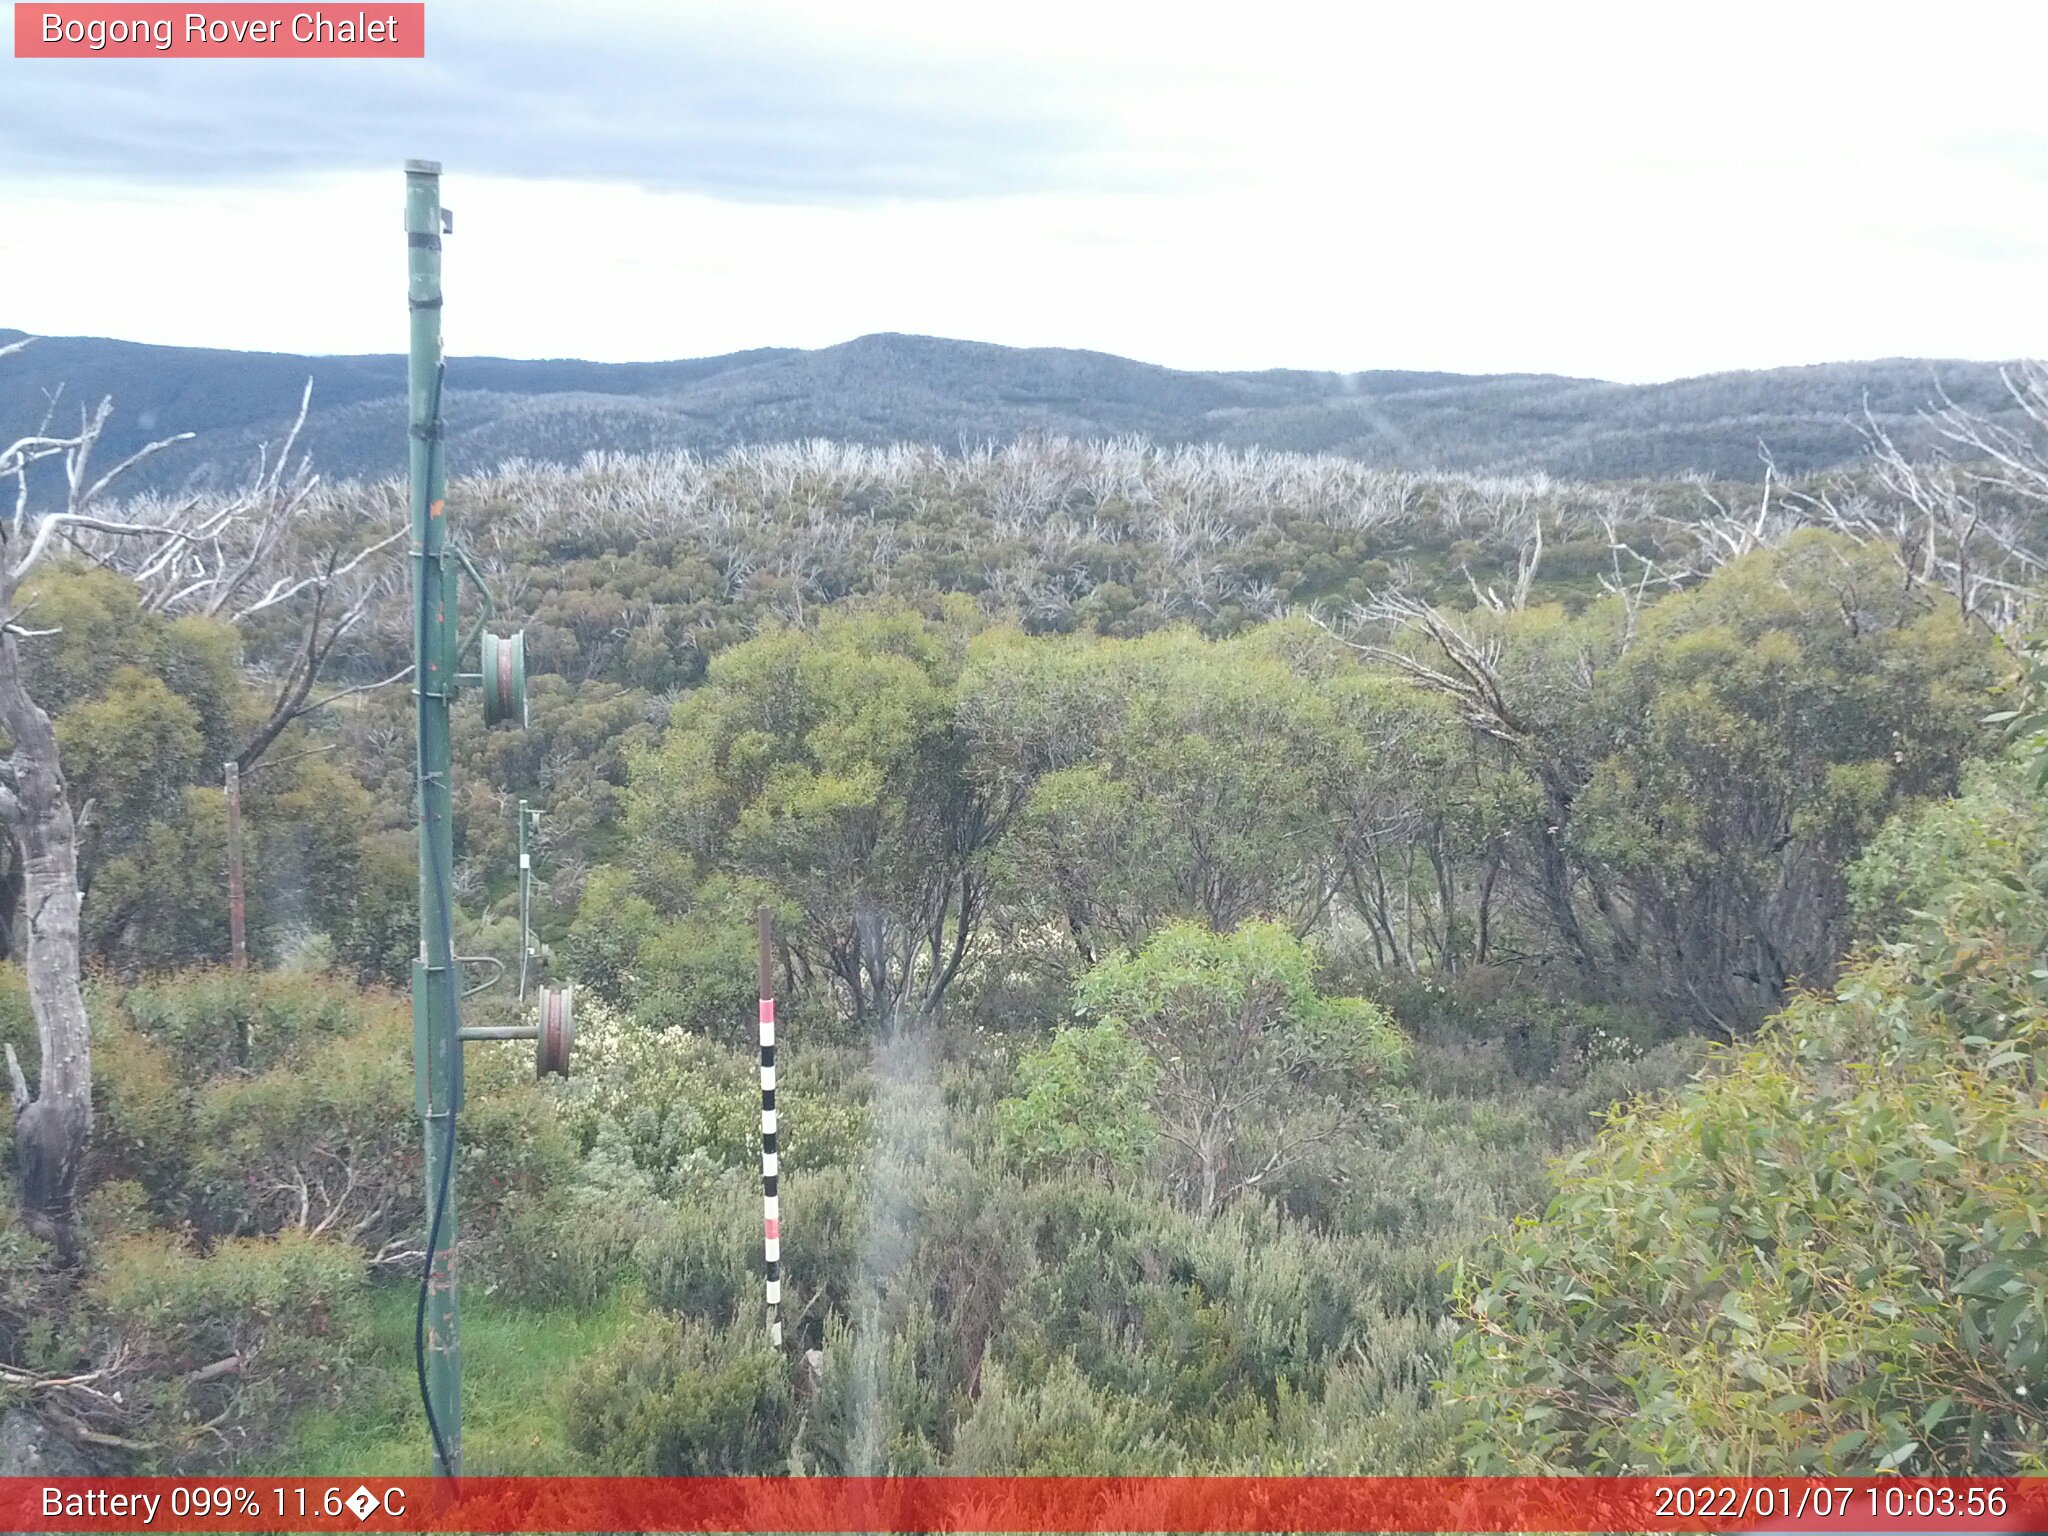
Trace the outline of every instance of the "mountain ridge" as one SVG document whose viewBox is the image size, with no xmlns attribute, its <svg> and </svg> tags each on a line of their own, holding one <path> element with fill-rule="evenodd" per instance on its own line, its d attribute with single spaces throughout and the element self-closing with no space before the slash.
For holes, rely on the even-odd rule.
<svg viewBox="0 0 2048 1536">
<path fill-rule="evenodd" d="M 1919 412 L 1941 392 L 1987 414 L 2010 408 L 1995 363 L 1899 358 L 1728 372 L 1640 385 L 1541 373 L 1474 375 L 1414 369 L 1188 371 L 1081 348 L 1024 348 L 884 331 L 819 349 L 759 348 L 701 358 L 628 363 L 482 357 L 450 358 L 446 409 L 451 459 L 458 473 L 515 458 L 572 463 L 590 451 L 714 451 L 749 443 L 812 437 L 867 443 L 911 440 L 946 447 L 1035 436 L 1112 437 L 1336 454 L 1387 467 L 1608 480 L 1698 475 L 1735 480 L 1759 478 L 1766 449 L 1782 472 L 1825 469 L 1860 457 L 1862 410 L 1910 445 L 1933 440 Z M 0 430 L 32 428 L 57 385 L 73 400 L 114 399 L 102 453 L 118 457 L 153 437 L 190 430 L 195 440 L 150 462 L 148 484 L 164 489 L 233 482 L 285 431 L 309 376 L 315 393 L 302 445 L 327 479 L 378 478 L 403 468 L 405 359 L 399 354 L 313 355 L 167 346 L 93 337 L 44 337 L 0 367 Z M 25 334 L 0 328 L 0 346 Z"/>
</svg>

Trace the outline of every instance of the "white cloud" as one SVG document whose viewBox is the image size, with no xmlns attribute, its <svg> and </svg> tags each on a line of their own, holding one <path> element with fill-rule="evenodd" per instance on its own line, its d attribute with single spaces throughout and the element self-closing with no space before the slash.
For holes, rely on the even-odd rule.
<svg viewBox="0 0 2048 1536">
<path fill-rule="evenodd" d="M 758 161 L 778 190 L 749 198 L 643 153 L 632 182 L 563 178 L 560 156 L 532 156 L 555 180 L 520 179 L 522 123 L 507 115 L 486 177 L 449 158 L 448 339 L 456 351 L 625 359 L 834 342 L 874 329 L 926 332 L 1016 344 L 1086 346 L 1180 366 L 1544 370 L 1640 380 L 1725 368 L 1896 354 L 1996 357 L 2048 352 L 2036 264 L 2048 220 L 2048 160 L 2029 94 L 2048 12 L 2012 4 L 1897 13 L 1862 7 L 1427 7 L 1075 5 L 585 7 L 521 29 L 522 55 L 601 40 L 648 54 L 716 45 L 767 59 L 786 48 L 845 72 L 837 112 L 795 127 L 776 117 L 776 92 L 735 91 L 730 176 Z M 285 350 L 395 351 L 403 337 L 397 167 L 372 172 L 331 158 L 258 182 L 17 177 L 0 243 L 1 322 L 53 332 Z M 486 115 L 498 69 L 475 12 L 434 0 L 433 63 Z M 607 81 L 591 77 L 547 97 L 550 129 L 606 118 Z M 955 118 L 1004 166 L 974 187 L 976 154 L 944 154 Z M 863 139 L 880 107 L 858 89 L 858 72 L 887 67 L 888 123 Z M 193 94 L 178 102 L 188 132 L 205 137 L 208 107 Z M 298 105 L 310 142 L 327 103 Z M 35 64 L 2 62 L 0 92 Z M 835 165 L 861 190 L 834 196 Z M 217 107 L 223 150 L 234 107 Z"/>
</svg>

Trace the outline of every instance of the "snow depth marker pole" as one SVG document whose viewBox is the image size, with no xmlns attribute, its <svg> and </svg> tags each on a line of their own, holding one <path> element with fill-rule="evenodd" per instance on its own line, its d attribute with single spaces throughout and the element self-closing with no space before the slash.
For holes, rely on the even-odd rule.
<svg viewBox="0 0 2048 1536">
<path fill-rule="evenodd" d="M 231 963 L 235 969 L 245 968 L 247 960 L 244 875 L 239 761 L 229 759 L 224 765 L 226 812 L 227 863 L 231 947 Z"/>
<path fill-rule="evenodd" d="M 531 916 L 531 855 L 529 845 L 529 829 L 537 823 L 541 813 L 529 809 L 525 799 L 518 802 L 518 848 L 520 935 L 520 959 L 518 997 L 523 1001 L 527 993 L 528 977 L 532 963 L 538 959 L 537 948 L 532 939 Z"/>
<path fill-rule="evenodd" d="M 769 1342 L 778 1348 L 783 1341 L 779 1316 L 780 1282 L 779 1156 L 776 1102 L 775 1031 L 775 1007 L 771 977 L 772 915 L 768 906 L 757 906 L 757 927 L 762 1148 L 762 1175 L 764 1206 L 764 1252 L 765 1296 Z"/>
</svg>

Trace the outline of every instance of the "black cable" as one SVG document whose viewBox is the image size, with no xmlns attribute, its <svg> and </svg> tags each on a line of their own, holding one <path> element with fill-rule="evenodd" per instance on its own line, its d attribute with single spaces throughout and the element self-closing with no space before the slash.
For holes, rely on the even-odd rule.
<svg viewBox="0 0 2048 1536">
<path fill-rule="evenodd" d="M 455 1148 L 455 1113 L 452 1104 L 446 1112 L 447 1126 L 442 1155 L 442 1168 L 431 1221 L 417 1302 L 416 1321 L 416 1371 L 421 1398 L 439 1464 L 453 1475 L 454 1467 L 431 1399 L 427 1369 L 426 1315 L 430 1292 L 430 1281 L 451 1180 Z"/>
<path fill-rule="evenodd" d="M 428 1381 L 426 1323 L 431 1280 L 450 1191 L 455 1150 L 456 1119 L 453 1081 L 447 1085 L 446 1127 L 439 1178 L 431 1215 L 417 1300 L 415 1349 L 416 1377 L 439 1464 L 452 1475 L 455 1469 L 432 1400 Z M 426 492 L 431 495 L 433 478 L 440 454 L 441 400 L 446 358 L 437 367 L 430 417 Z M 424 741 L 428 705 L 423 666 L 427 641 L 426 624 L 420 625 L 416 663 L 416 691 L 420 740 Z M 444 931 L 452 931 L 452 913 L 447 905 L 445 871 L 434 869 L 432 884 Z M 438 853 L 438 840 L 429 835 L 424 841 L 431 859 Z M 424 583 L 424 548 L 419 580 Z M 421 795 L 422 817 L 426 798 Z M 452 963 L 451 956 L 437 957 Z M 459 1038 L 453 1049 L 460 1051 Z"/>
</svg>

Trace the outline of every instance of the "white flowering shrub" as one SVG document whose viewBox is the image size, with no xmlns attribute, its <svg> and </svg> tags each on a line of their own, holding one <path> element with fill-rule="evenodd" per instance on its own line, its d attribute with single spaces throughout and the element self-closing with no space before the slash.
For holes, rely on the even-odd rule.
<svg viewBox="0 0 2048 1536">
<path fill-rule="evenodd" d="M 586 1156 L 586 1177 L 608 1184 L 644 1181 L 650 1192 L 671 1200 L 700 1189 L 722 1171 L 757 1168 L 761 1152 L 759 1076 L 755 1049 L 729 1046 L 685 1030 L 648 1030 L 617 1007 L 579 993 L 574 1072 L 558 1089 L 561 1107 Z M 779 1141 L 784 1168 L 828 1165 L 854 1159 L 867 1138 L 867 1114 L 856 1075 L 846 1072 L 835 1054 L 822 1053 L 787 1063 L 779 1096 Z"/>
</svg>

